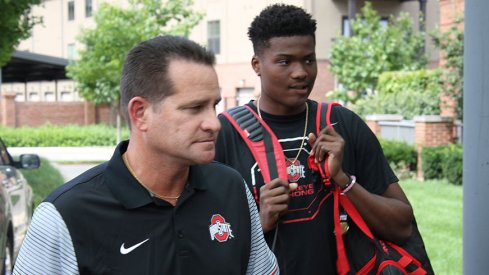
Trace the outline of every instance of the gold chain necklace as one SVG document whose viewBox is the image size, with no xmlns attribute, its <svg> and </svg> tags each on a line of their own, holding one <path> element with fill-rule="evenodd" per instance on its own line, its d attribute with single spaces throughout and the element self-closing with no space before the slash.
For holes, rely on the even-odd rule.
<svg viewBox="0 0 489 275">
<path fill-rule="evenodd" d="M 307 102 L 305 102 L 306 110 L 306 114 L 304 130 L 302 139 L 301 140 L 301 144 L 297 154 L 293 160 L 292 160 L 286 156 L 284 157 L 292 164 L 294 164 L 297 160 L 303 148 L 307 132 L 308 120 L 308 112 L 309 110 Z M 260 98 L 261 98 L 260 96 L 257 100 L 257 108 L 258 114 L 261 119 L 263 119 L 261 114 L 260 107 Z"/>
<path fill-rule="evenodd" d="M 126 166 L 133 177 L 137 180 L 139 184 L 145 188 L 151 195 L 164 200 L 178 200 L 180 196 L 166 196 L 160 195 L 154 192 L 141 181 L 136 175 L 129 163 L 127 159 L 127 155 L 125 152 L 122 156 L 123 161 Z"/>
</svg>

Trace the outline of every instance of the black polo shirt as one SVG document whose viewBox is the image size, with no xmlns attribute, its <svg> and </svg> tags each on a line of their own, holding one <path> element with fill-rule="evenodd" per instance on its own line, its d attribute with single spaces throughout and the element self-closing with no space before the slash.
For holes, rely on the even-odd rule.
<svg viewBox="0 0 489 275">
<path fill-rule="evenodd" d="M 159 274 L 272 274 L 277 271 L 275 258 L 264 242 L 258 215 L 251 195 L 237 172 L 226 166 L 215 162 L 205 165 L 191 166 L 187 184 L 175 207 L 165 201 L 152 197 L 128 171 L 121 158 L 127 147 L 127 141 L 119 145 L 110 161 L 89 170 L 52 192 L 37 209 L 15 266 L 15 274 L 54 274 L 61 270 L 63 274 Z"/>
</svg>

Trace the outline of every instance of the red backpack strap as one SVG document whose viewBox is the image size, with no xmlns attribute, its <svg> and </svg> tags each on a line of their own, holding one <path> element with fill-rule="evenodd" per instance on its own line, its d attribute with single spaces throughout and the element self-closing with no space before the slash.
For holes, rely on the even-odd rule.
<svg viewBox="0 0 489 275">
<path fill-rule="evenodd" d="M 222 113 L 230 122 L 245 142 L 250 150 L 260 169 L 265 183 L 267 183 L 273 179 L 276 178 L 288 179 L 285 163 L 285 157 L 283 153 L 283 150 L 277 138 L 267 124 L 248 106 L 238 106 Z"/>
<path fill-rule="evenodd" d="M 348 273 L 350 269 L 348 260 L 341 231 L 340 218 L 340 201 L 341 192 L 337 185 L 333 190 L 334 205 L 333 203 L 334 210 L 333 213 L 335 237 L 336 239 L 337 255 L 337 273 L 342 275 Z M 320 132 L 324 127 L 333 127 L 330 119 L 333 106 L 341 106 L 337 103 L 318 103 L 318 107 L 316 121 L 316 132 L 318 136 Z M 324 185 L 331 185 L 330 176 L 328 165 L 328 159 L 326 158 L 324 162 L 317 166 L 317 168 L 321 174 Z M 310 162 L 314 161 L 310 159 L 309 164 L 315 165 Z"/>
<path fill-rule="evenodd" d="M 317 107 L 316 120 L 316 136 L 319 136 L 319 134 L 324 127 L 333 127 L 330 120 L 332 108 L 334 106 L 342 106 L 338 103 L 333 102 L 329 103 L 318 103 Z M 324 162 L 319 165 L 314 162 L 314 158 L 309 157 L 308 161 L 309 167 L 314 170 L 318 170 L 321 174 L 323 181 L 325 185 L 331 185 L 330 179 L 330 175 L 328 165 L 328 159 L 326 158 Z"/>
</svg>

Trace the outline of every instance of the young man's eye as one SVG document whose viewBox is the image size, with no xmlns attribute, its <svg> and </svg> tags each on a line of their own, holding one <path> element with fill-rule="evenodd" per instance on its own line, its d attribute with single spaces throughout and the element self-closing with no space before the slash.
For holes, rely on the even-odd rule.
<svg viewBox="0 0 489 275">
<path fill-rule="evenodd" d="M 289 64 L 289 60 L 279 60 L 277 63 L 281 65 L 288 65 Z"/>
<path fill-rule="evenodd" d="M 312 58 L 308 58 L 310 59 L 306 59 L 306 64 L 312 64 L 316 62 L 316 59 Z"/>
</svg>

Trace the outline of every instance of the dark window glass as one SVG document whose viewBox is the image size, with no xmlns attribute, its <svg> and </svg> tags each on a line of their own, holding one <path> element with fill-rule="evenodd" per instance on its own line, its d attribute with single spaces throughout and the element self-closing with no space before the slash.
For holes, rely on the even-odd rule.
<svg viewBox="0 0 489 275">
<path fill-rule="evenodd" d="M 219 19 L 214 21 L 208 21 L 208 49 L 214 53 L 215 54 L 220 54 L 220 23 Z"/>
<path fill-rule="evenodd" d="M 85 0 L 85 13 L 86 17 L 91 17 L 92 15 L 92 11 L 93 9 L 92 4 L 92 0 Z"/>
<path fill-rule="evenodd" d="M 69 1 L 68 4 L 68 20 L 71 21 L 75 19 L 75 5 L 74 1 Z"/>
</svg>

